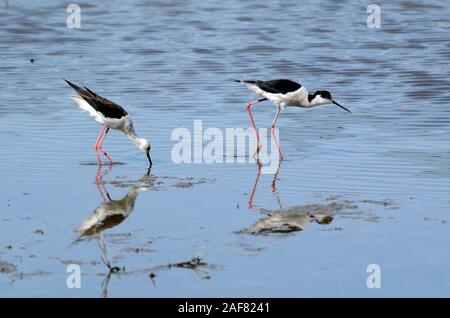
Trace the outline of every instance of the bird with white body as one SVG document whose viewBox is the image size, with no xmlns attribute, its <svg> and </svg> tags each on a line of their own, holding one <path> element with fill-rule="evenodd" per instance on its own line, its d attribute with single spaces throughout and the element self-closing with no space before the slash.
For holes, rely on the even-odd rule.
<svg viewBox="0 0 450 318">
<path fill-rule="evenodd" d="M 79 95 L 71 98 L 79 105 L 81 109 L 88 112 L 94 119 L 96 121 L 102 125 L 103 127 L 97 140 L 94 147 L 98 162 L 101 166 L 101 160 L 98 153 L 98 149 L 107 157 L 111 164 L 115 163 L 109 155 L 105 151 L 101 145 L 110 129 L 119 130 L 126 134 L 129 139 L 141 150 L 145 152 L 151 168 L 152 162 L 150 155 L 151 146 L 148 140 L 143 138 L 138 137 L 133 126 L 133 123 L 127 112 L 119 105 L 95 93 L 87 87 L 82 88 L 66 80 L 65 80 Z"/>
<path fill-rule="evenodd" d="M 271 126 L 271 131 L 274 136 L 274 140 L 282 160 L 283 156 L 277 141 L 274 130 L 276 122 L 281 111 L 286 107 L 292 106 L 293 107 L 309 108 L 321 105 L 330 104 L 334 104 L 349 112 L 352 112 L 336 102 L 328 91 L 317 91 L 313 94 L 309 94 L 305 87 L 298 83 L 287 79 L 277 79 L 275 80 L 262 81 L 260 80 L 233 80 L 247 86 L 247 88 L 263 98 L 247 103 L 246 108 L 257 136 L 258 146 L 254 156 L 256 157 L 262 149 L 262 145 L 252 114 L 250 110 L 251 106 L 263 101 L 268 100 L 272 101 L 277 108 L 277 110 Z"/>
</svg>

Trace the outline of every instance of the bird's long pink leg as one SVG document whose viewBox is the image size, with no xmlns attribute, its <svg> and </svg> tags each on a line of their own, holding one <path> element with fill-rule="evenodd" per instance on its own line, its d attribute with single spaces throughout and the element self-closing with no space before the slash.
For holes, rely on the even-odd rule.
<svg viewBox="0 0 450 318">
<path fill-rule="evenodd" d="M 278 108 L 274 118 L 272 122 L 271 128 L 271 132 L 274 138 L 274 141 L 277 148 L 279 152 L 280 158 L 282 161 L 283 159 L 283 155 L 279 146 L 275 133 L 275 125 L 281 111 L 281 109 L 279 106 Z"/>
<path fill-rule="evenodd" d="M 105 127 L 103 127 L 98 137 L 96 142 L 93 147 L 96 154 L 97 159 L 100 166 L 102 163 L 100 157 L 98 153 L 99 145 L 100 140 L 103 138 L 104 133 L 106 129 L 106 125 Z"/>
<path fill-rule="evenodd" d="M 257 138 L 258 146 L 254 155 L 254 157 L 256 157 L 262 149 L 263 146 L 260 140 L 260 137 L 254 120 L 250 109 L 251 107 L 252 106 L 262 101 L 266 100 L 266 98 L 258 100 L 257 100 L 250 102 L 249 101 L 246 105 L 246 109 L 250 117 L 251 121 L 256 133 Z"/>
<path fill-rule="evenodd" d="M 113 160 L 106 152 L 102 147 L 102 144 L 109 130 L 110 129 L 105 126 L 105 132 L 103 136 L 100 140 L 98 146 L 98 150 L 99 148 L 106 157 L 107 157 L 111 164 L 114 164 L 115 162 Z"/>
</svg>

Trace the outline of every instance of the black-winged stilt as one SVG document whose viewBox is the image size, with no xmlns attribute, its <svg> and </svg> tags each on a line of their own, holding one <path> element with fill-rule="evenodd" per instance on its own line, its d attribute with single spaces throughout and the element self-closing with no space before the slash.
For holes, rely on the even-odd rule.
<svg viewBox="0 0 450 318">
<path fill-rule="evenodd" d="M 149 141 L 143 138 L 139 138 L 135 132 L 132 121 L 127 112 L 119 105 L 95 93 L 86 87 L 81 88 L 74 84 L 64 79 L 78 94 L 78 96 L 74 96 L 73 100 L 78 103 L 81 109 L 88 112 L 95 120 L 103 126 L 99 136 L 94 146 L 94 148 L 98 162 L 101 166 L 101 160 L 97 150 L 101 150 L 111 163 L 114 164 L 114 162 L 110 156 L 106 153 L 102 146 L 102 144 L 110 128 L 111 129 L 119 130 L 125 133 L 130 140 L 140 149 L 145 152 L 151 168 L 152 162 L 150 155 L 150 151 L 151 147 Z"/>
<path fill-rule="evenodd" d="M 267 81 L 253 80 L 238 80 L 234 79 L 234 81 L 241 83 L 247 86 L 250 90 L 263 97 L 263 98 L 247 103 L 246 108 L 257 136 L 258 146 L 254 155 L 256 157 L 262 149 L 262 145 L 259 136 L 252 114 L 250 110 L 251 106 L 263 101 L 268 100 L 272 101 L 277 107 L 276 113 L 271 125 L 271 132 L 280 155 L 280 159 L 284 159 L 277 141 L 274 130 L 276 122 L 280 113 L 285 107 L 292 106 L 307 108 L 315 107 L 315 106 L 334 103 L 334 104 L 351 113 L 351 111 L 334 101 L 329 91 L 317 91 L 313 94 L 309 94 L 305 87 L 300 84 L 290 80 L 284 79 L 271 80 Z"/>
</svg>

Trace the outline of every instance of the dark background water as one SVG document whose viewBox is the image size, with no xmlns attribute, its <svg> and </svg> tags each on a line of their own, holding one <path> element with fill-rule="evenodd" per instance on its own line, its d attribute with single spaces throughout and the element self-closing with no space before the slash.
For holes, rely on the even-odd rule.
<svg viewBox="0 0 450 318">
<path fill-rule="evenodd" d="M 10 273 L 0 273 L 0 296 L 99 296 L 107 289 L 109 296 L 449 296 L 450 282 L 447 269 L 450 265 L 448 212 L 450 172 L 449 121 L 450 30 L 448 5 L 440 1 L 381 1 L 381 29 L 367 28 L 367 1 L 157 1 L 120 1 L 76 2 L 81 8 L 81 29 L 66 28 L 66 2 L 1 1 L 0 7 L 0 133 L 2 144 L 0 151 L 0 261 L 16 266 Z M 281 78 L 297 80 L 313 92 L 324 88 L 332 92 L 335 99 L 353 111 L 351 115 L 333 106 L 310 109 L 287 109 L 278 120 L 284 157 L 274 193 L 272 189 L 273 174 L 259 176 L 251 210 L 247 208 L 258 171 L 256 164 L 173 164 L 170 153 L 175 142 L 169 139 L 174 128 L 185 127 L 193 132 L 193 120 L 202 119 L 204 128 L 250 127 L 244 104 L 254 96 L 229 78 Z M 72 90 L 62 81 L 63 77 L 83 84 L 127 108 L 140 135 L 151 139 L 154 164 L 151 180 L 138 195 L 133 212 L 122 223 L 102 233 L 111 263 L 127 269 L 111 276 L 107 288 L 101 286 L 108 269 L 100 262 L 101 252 L 96 235 L 79 241 L 75 229 L 102 203 L 94 180 L 98 170 L 92 148 L 100 127 L 71 101 Z M 107 189 L 113 199 L 122 199 L 146 171 L 145 158 L 121 133 L 111 132 L 103 145 L 122 164 L 103 172 Z M 320 209 L 332 202 L 346 206 L 333 214 L 331 223 L 305 217 L 302 231 L 256 235 L 245 231 L 272 210 L 281 207 L 312 205 Z M 176 268 L 158 271 L 153 283 L 149 276 L 156 266 L 188 260 L 200 251 L 208 265 L 199 271 Z M 79 262 L 83 273 L 81 290 L 66 288 L 66 265 Z M 266 102 L 253 108 L 257 125 L 268 128 L 275 109 Z M 382 289 L 368 289 L 366 267 L 373 263 L 381 265 Z M 187 189 L 178 182 L 193 183 Z"/>
</svg>

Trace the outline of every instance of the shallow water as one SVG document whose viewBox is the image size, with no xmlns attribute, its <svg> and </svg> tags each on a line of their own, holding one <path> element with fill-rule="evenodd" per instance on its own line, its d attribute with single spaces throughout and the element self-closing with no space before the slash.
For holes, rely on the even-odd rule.
<svg viewBox="0 0 450 318">
<path fill-rule="evenodd" d="M 81 30 L 66 28 L 66 3 L 15 1 L 0 1 L 0 112 L 1 124 L 0 173 L 0 296 L 153 296 L 448 296 L 450 289 L 450 267 L 448 210 L 450 189 L 449 103 L 450 9 L 439 1 L 380 3 L 382 12 L 381 29 L 367 28 L 366 1 L 323 2 L 303 1 L 228 1 L 148 1 L 79 2 L 82 12 Z M 257 164 L 173 164 L 170 154 L 175 143 L 169 139 L 174 128 L 185 127 L 193 132 L 193 120 L 203 120 L 203 128 L 250 127 L 244 104 L 254 96 L 229 78 L 289 78 L 300 81 L 311 91 L 329 89 L 338 102 L 354 111 L 351 115 L 334 106 L 306 110 L 290 108 L 283 112 L 278 121 L 284 157 L 273 188 L 273 175 L 259 174 Z M 120 200 L 136 188 L 132 210 L 108 221 L 111 226 L 81 237 L 75 230 L 103 203 L 95 181 L 98 170 L 92 146 L 101 128 L 69 99 L 73 93 L 62 77 L 87 86 L 127 108 L 140 136 L 151 138 L 154 167 L 147 177 L 145 157 L 121 133 L 111 132 L 103 145 L 121 165 L 101 168 L 105 188 L 112 200 Z M 268 128 L 275 110 L 269 103 L 253 106 L 257 125 Z M 67 264 L 80 264 L 82 276 L 81 289 L 67 289 Z M 366 287 L 368 264 L 380 264 L 382 284 L 380 290 Z M 198 254 L 205 265 L 190 268 L 165 265 L 188 261 Z M 102 257 L 121 270 L 111 274 Z M 275 212 L 276 220 L 288 218 L 288 225 L 271 222 Z"/>
</svg>

